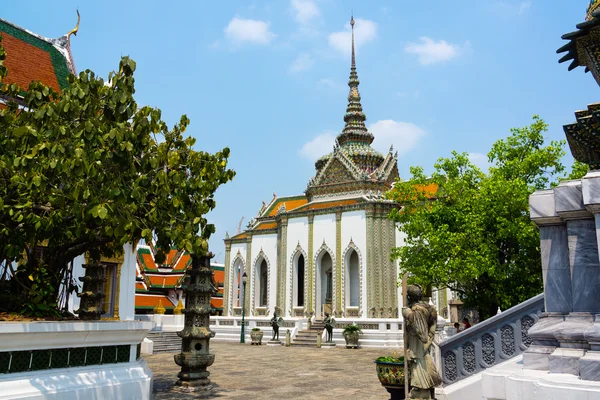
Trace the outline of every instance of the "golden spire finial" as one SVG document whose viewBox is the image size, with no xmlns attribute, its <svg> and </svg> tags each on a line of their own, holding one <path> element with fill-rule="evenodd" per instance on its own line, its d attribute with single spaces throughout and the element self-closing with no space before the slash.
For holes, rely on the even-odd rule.
<svg viewBox="0 0 600 400">
<path fill-rule="evenodd" d="M 68 32 L 67 36 L 67 40 L 70 41 L 70 36 L 73 35 L 77 35 L 78 29 L 79 29 L 80 19 L 80 15 L 78 10 L 75 12 L 77 12 L 78 20 L 75 28 L 69 32 Z"/>
<path fill-rule="evenodd" d="M 354 34 L 354 26 L 355 22 L 353 18 L 353 14 L 352 12 L 350 24 L 352 31 L 352 62 L 351 64 L 352 68 L 355 68 L 355 53 Z"/>
</svg>

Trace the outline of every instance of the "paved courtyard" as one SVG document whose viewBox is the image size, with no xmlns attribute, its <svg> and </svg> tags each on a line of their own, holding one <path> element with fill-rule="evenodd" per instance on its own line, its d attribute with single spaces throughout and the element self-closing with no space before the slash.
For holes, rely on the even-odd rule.
<svg viewBox="0 0 600 400">
<path fill-rule="evenodd" d="M 373 360 L 382 355 L 390 355 L 395 349 L 349 349 L 339 346 L 332 349 L 318 348 L 257 346 L 212 342 L 210 351 L 216 354 L 215 362 L 209 369 L 214 388 L 211 394 L 190 393 L 186 394 L 172 390 L 179 368 L 173 361 L 173 353 L 163 353 L 144 357 L 154 374 L 154 400 L 212 398 L 221 399 L 389 399 L 387 392 L 380 384 L 376 375 Z"/>
</svg>

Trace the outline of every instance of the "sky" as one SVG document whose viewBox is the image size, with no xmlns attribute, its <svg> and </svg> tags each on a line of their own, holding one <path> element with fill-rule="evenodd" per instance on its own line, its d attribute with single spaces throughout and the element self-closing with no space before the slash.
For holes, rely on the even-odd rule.
<svg viewBox="0 0 600 400">
<path fill-rule="evenodd" d="M 455 151 L 470 153 L 472 162 L 486 169 L 488 152 L 494 142 L 509 135 L 511 128 L 529 125 L 537 113 L 549 124 L 548 140 L 564 140 L 562 125 L 574 122 L 574 112 L 598 100 L 598 89 L 590 74 L 585 74 L 582 68 L 568 73 L 566 64 L 559 64 L 556 50 L 565 43 L 560 37 L 584 20 L 588 0 L 551 1 L 543 0 L 472 0 L 427 2 L 419 0 L 327 0 L 129 1 L 107 0 L 100 2 L 30 0 L 3 4 L 0 17 L 45 37 L 61 37 L 75 26 L 77 8 L 82 13 L 79 34 L 70 41 L 77 71 L 89 69 L 104 77 L 118 66 L 120 57 L 127 55 L 136 60 L 136 98 L 139 104 L 161 108 L 164 119 L 172 126 L 185 113 L 192 121 L 187 133 L 197 138 L 196 149 L 214 152 L 228 146 L 231 150 L 230 165 L 237 173 L 233 181 L 221 187 L 216 194 L 217 208 L 207 216 L 217 229 L 209 243 L 217 261 L 224 261 L 224 233 L 235 234 L 240 220 L 244 216 L 243 228 L 273 196 L 301 195 L 314 172 L 314 160 L 332 150 L 334 138 L 344 126 L 343 117 L 347 103 L 351 43 L 349 19 L 352 13 L 355 20 L 356 62 L 367 125 L 376 138 L 372 146 L 386 154 L 391 144 L 399 153 L 399 176 L 408 179 L 410 166 L 423 166 L 426 172 L 432 172 L 434 161 Z M 573 159 L 567 156 L 564 161 L 569 166 Z"/>
</svg>

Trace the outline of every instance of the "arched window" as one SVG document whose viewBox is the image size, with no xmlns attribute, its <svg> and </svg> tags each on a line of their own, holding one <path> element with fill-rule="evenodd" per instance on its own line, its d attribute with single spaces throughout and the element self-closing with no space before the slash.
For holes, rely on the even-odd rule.
<svg viewBox="0 0 600 400">
<path fill-rule="evenodd" d="M 324 252 L 319 261 L 317 288 L 317 301 L 316 303 L 318 307 L 317 312 L 317 316 L 322 316 L 325 309 L 326 304 L 331 304 L 332 298 L 332 273 L 333 264 L 331 256 L 328 252 Z"/>
</svg>

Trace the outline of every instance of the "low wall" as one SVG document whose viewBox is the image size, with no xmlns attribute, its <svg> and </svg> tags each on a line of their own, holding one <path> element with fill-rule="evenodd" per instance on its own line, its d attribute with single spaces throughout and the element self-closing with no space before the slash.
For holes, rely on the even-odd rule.
<svg viewBox="0 0 600 400">
<path fill-rule="evenodd" d="M 91 322 L 78 321 L 74 322 L 0 322 L 0 399 L 50 399 L 54 400 L 73 399 L 150 399 L 152 387 L 152 373 L 140 356 L 142 341 L 152 326 L 150 322 L 130 321 L 103 321 Z"/>
</svg>

